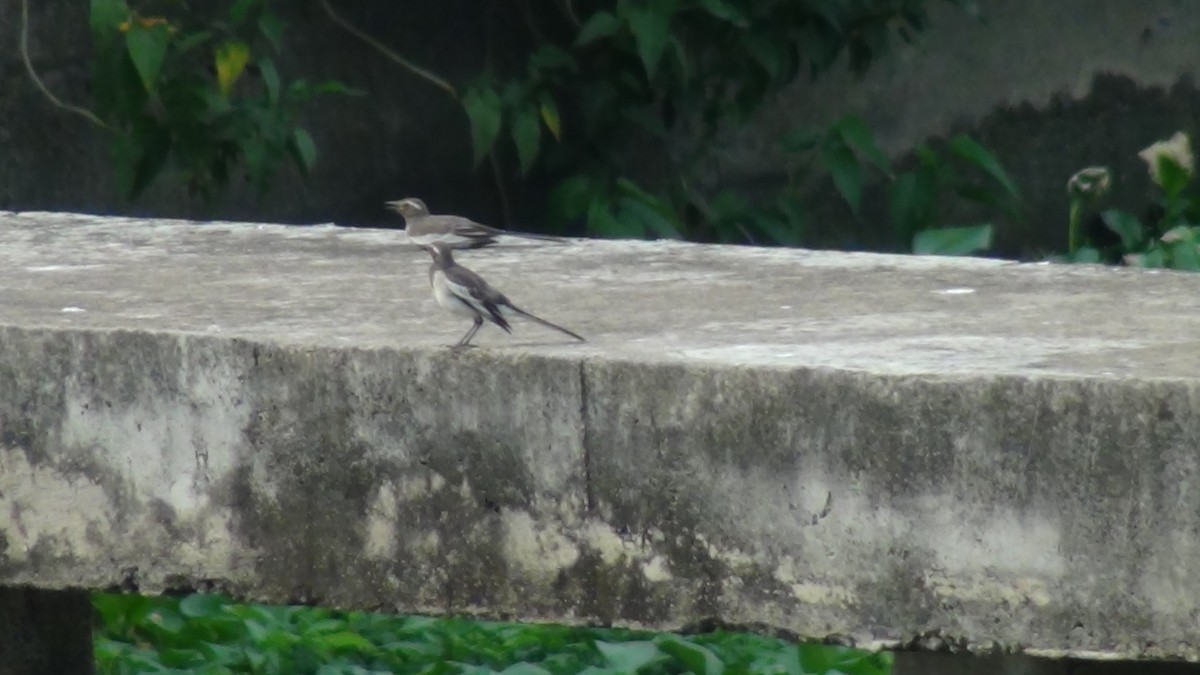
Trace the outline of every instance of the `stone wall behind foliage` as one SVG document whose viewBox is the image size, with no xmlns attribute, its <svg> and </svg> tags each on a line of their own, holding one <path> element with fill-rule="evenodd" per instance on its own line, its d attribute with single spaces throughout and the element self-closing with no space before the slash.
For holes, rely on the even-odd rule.
<svg viewBox="0 0 1200 675">
<path fill-rule="evenodd" d="M 1106 3 L 1078 0 L 1038 3 L 983 0 L 984 23 L 951 8 L 935 5 L 932 28 L 915 47 L 904 47 L 858 82 L 840 71 L 814 84 L 799 82 L 764 110 L 750 129 L 734 136 L 713 171 L 723 185 L 768 194 L 785 180 L 774 139 L 796 124 L 827 122 L 846 110 L 866 116 L 888 151 L 899 158 L 920 141 L 966 130 L 995 150 L 1027 197 L 1027 219 L 1003 225 L 998 247 L 1007 254 L 1064 245 L 1065 182 L 1077 168 L 1102 162 L 1116 168 L 1115 202 L 1136 211 L 1146 203 L 1149 187 L 1135 152 L 1178 129 L 1195 129 L 1200 97 L 1191 78 L 1199 16 L 1185 12 L 1184 0 Z M 323 153 L 315 178 L 307 185 L 289 174 L 265 200 L 244 192 L 212 210 L 163 183 L 133 206 L 113 194 L 102 136 L 79 118 L 50 107 L 33 88 L 12 48 L 0 57 L 0 208 L 65 210 L 193 217 L 215 216 L 290 222 L 335 221 L 377 224 L 389 222 L 378 203 L 403 194 L 421 194 L 434 206 L 501 222 L 501 202 L 488 171 L 472 171 L 465 116 L 445 94 L 390 63 L 335 26 L 315 6 L 289 15 L 290 70 L 317 79 L 336 77 L 370 92 L 367 97 L 329 100 L 313 108 L 308 123 Z M 502 55 L 507 41 L 522 34 L 513 17 L 466 0 L 363 4 L 346 10 L 347 16 L 408 57 L 459 83 L 481 68 L 487 34 Z M 32 7 L 31 57 L 49 86 L 66 100 L 86 102 L 88 43 L 84 3 L 48 0 Z M 848 211 L 834 201 L 816 205 L 815 219 L 824 242 L 854 245 L 885 244 L 877 226 L 856 225 Z M 543 191 L 539 185 L 509 193 L 516 220 L 537 220 Z M 0 40 L 15 45 L 20 5 L 0 2 Z M 863 222 L 875 224 L 887 216 L 883 204 L 867 203 Z M 982 216 L 967 210 L 947 215 L 965 222 Z"/>
</svg>

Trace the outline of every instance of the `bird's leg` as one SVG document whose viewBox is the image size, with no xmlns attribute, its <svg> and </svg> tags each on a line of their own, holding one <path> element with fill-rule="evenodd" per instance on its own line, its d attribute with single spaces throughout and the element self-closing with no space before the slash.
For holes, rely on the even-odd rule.
<svg viewBox="0 0 1200 675">
<path fill-rule="evenodd" d="M 470 347 L 470 341 L 482 326 L 483 322 L 483 318 L 477 315 L 472 326 L 463 337 L 454 347 L 463 348 Z"/>
</svg>

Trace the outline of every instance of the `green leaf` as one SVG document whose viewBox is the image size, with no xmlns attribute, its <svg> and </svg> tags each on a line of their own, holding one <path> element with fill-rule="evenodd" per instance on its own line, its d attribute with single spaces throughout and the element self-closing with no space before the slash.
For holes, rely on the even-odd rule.
<svg viewBox="0 0 1200 675">
<path fill-rule="evenodd" d="M 229 5 L 229 23 L 237 26 L 246 23 L 246 19 L 254 9 L 262 0 L 234 0 L 233 5 Z"/>
<path fill-rule="evenodd" d="M 196 593 L 186 596 L 180 601 L 179 610 L 182 615 L 189 618 L 210 618 L 221 614 L 230 601 L 221 595 Z"/>
<path fill-rule="evenodd" d="M 1100 251 L 1094 247 L 1084 246 L 1076 250 L 1074 254 L 1069 257 L 1069 262 L 1081 264 L 1099 264 L 1102 260 L 1102 256 Z"/>
<path fill-rule="evenodd" d="M 736 192 L 726 189 L 714 196 L 705 208 L 702 200 L 697 200 L 697 206 L 703 211 L 711 211 L 718 219 L 729 220 L 741 218 L 750 208 L 748 200 Z"/>
<path fill-rule="evenodd" d="M 332 649 L 339 650 L 353 650 L 370 654 L 378 650 L 373 643 L 357 633 L 346 631 L 342 631 L 319 636 L 317 640 L 322 644 Z"/>
<path fill-rule="evenodd" d="M 590 233 L 605 237 L 622 238 L 642 238 L 645 234 L 645 229 L 640 222 L 635 222 L 630 219 L 619 219 L 614 216 L 611 210 L 611 203 L 603 197 L 593 197 L 588 207 L 587 214 L 587 228 Z"/>
<path fill-rule="evenodd" d="M 619 190 L 644 202 L 651 203 L 657 202 L 656 198 L 633 181 L 625 177 L 621 177 L 616 180 L 616 185 Z"/>
<path fill-rule="evenodd" d="M 634 36 L 639 56 L 649 80 L 654 80 L 660 60 L 670 38 L 670 24 L 671 14 L 662 3 L 654 6 L 633 8 L 628 11 L 627 18 L 631 30 Z"/>
<path fill-rule="evenodd" d="M 684 664 L 687 670 L 698 675 L 723 675 L 725 668 L 724 663 L 710 650 L 702 646 L 679 638 L 674 636 L 658 638 L 656 642 L 661 650 L 671 655 Z"/>
<path fill-rule="evenodd" d="M 1137 254 L 1126 256 L 1126 260 L 1131 264 L 1146 268 L 1162 268 L 1166 265 L 1165 253 L 1163 248 L 1159 246 L 1155 246 L 1142 254 Z"/>
<path fill-rule="evenodd" d="M 691 68 L 686 49 L 682 41 L 674 35 L 669 38 L 669 43 L 671 50 L 679 69 L 678 79 L 681 81 L 689 81 L 691 76 Z"/>
<path fill-rule="evenodd" d="M 842 33 L 843 23 L 844 23 L 842 15 L 846 9 L 843 4 L 844 0 L 808 0 L 807 4 L 815 13 L 826 21 L 830 27 L 834 29 L 836 33 Z"/>
<path fill-rule="evenodd" d="M 170 637 L 179 635 L 186 625 L 184 620 L 173 606 L 159 604 L 147 611 L 141 627 L 161 637 L 165 636 Z"/>
<path fill-rule="evenodd" d="M 1169 244 L 1171 263 L 1170 267 L 1174 269 L 1190 271 L 1200 271 L 1200 255 L 1197 250 L 1197 244 L 1189 239 Z"/>
<path fill-rule="evenodd" d="M 795 246 L 801 244 L 801 238 L 808 224 L 808 216 L 803 201 L 796 196 L 784 194 L 777 199 L 776 207 L 783 217 L 786 227 L 786 232 L 775 235 L 776 241 L 781 244 Z"/>
<path fill-rule="evenodd" d="M 1101 215 L 1102 220 L 1106 227 L 1120 237 L 1123 251 L 1132 251 L 1142 243 L 1145 237 L 1144 228 L 1137 217 L 1129 213 L 1115 209 L 1105 210 Z"/>
<path fill-rule="evenodd" d="M 1173 227 L 1159 237 L 1160 241 L 1170 243 L 1182 241 L 1195 242 L 1196 236 L 1196 229 L 1191 226 L 1182 224 Z"/>
<path fill-rule="evenodd" d="M 366 92 L 360 89 L 354 88 L 336 80 L 330 80 L 319 83 L 310 89 L 312 94 L 335 94 L 351 96 L 363 96 Z"/>
<path fill-rule="evenodd" d="M 267 92 L 267 100 L 273 106 L 278 103 L 280 90 L 280 77 L 272 59 L 264 57 L 258 61 L 258 66 L 260 75 Z"/>
<path fill-rule="evenodd" d="M 929 191 L 929 183 L 913 172 L 905 172 L 896 177 L 889 187 L 889 210 L 894 232 L 900 241 L 908 241 L 916 231 L 929 225 L 928 218 L 928 206 L 933 196 Z"/>
<path fill-rule="evenodd" d="M 784 134 L 781 140 L 781 146 L 784 152 L 793 153 L 805 152 L 815 147 L 823 135 L 823 131 L 815 127 L 797 127 Z"/>
<path fill-rule="evenodd" d="M 1181 165 L 1170 156 L 1164 154 L 1157 157 L 1158 172 L 1157 181 L 1166 196 L 1170 199 L 1177 197 L 1186 187 L 1190 180 L 1191 176 Z"/>
<path fill-rule="evenodd" d="M 584 215 L 592 201 L 594 193 L 592 181 L 588 176 L 581 174 L 564 179 L 552 190 L 547 198 L 546 212 L 548 221 L 556 223 L 565 223 L 576 219 Z"/>
<path fill-rule="evenodd" d="M 214 52 L 215 65 L 219 89 L 223 95 L 228 95 L 232 87 L 244 70 L 249 58 L 250 52 L 249 45 L 240 41 L 227 41 L 217 46 Z"/>
<path fill-rule="evenodd" d="M 267 12 L 262 15 L 257 21 L 257 25 L 259 32 L 270 44 L 276 53 L 280 51 L 282 42 L 283 24 L 279 17 L 273 13 Z"/>
<path fill-rule="evenodd" d="M 172 50 L 173 57 L 177 58 L 203 45 L 213 38 L 214 34 L 210 31 L 199 31 L 188 35 L 174 41 L 174 46 Z"/>
<path fill-rule="evenodd" d="M 513 140 L 516 147 L 521 174 L 527 174 L 532 167 L 538 153 L 541 135 L 541 128 L 539 120 L 539 109 L 531 104 L 517 109 L 512 121 L 511 131 Z"/>
<path fill-rule="evenodd" d="M 618 32 L 621 26 L 620 20 L 611 13 L 602 11 L 592 15 L 583 24 L 575 41 L 575 46 L 582 46 L 602 38 L 611 36 Z"/>
<path fill-rule="evenodd" d="M 667 657 L 657 644 L 647 641 L 636 641 L 616 643 L 596 640 L 594 644 L 603 656 L 607 665 L 614 670 L 625 673 L 635 673 L 653 663 L 664 661 Z"/>
<path fill-rule="evenodd" d="M 787 246 L 799 246 L 799 233 L 796 227 L 780 219 L 763 214 L 755 214 L 745 222 L 747 227 L 763 234 L 768 238 L 765 243 Z"/>
<path fill-rule="evenodd" d="M 876 662 L 869 653 L 859 650 L 841 647 L 811 643 L 798 645 L 797 656 L 802 670 L 806 673 L 816 675 L 839 673 L 854 673 L 854 675 L 886 675 L 890 670 L 877 671 L 870 667 Z"/>
<path fill-rule="evenodd" d="M 235 27 L 243 23 L 255 6 L 259 4 L 262 0 L 235 0 L 228 12 L 229 20 Z"/>
<path fill-rule="evenodd" d="M 968 136 L 960 134 L 951 139 L 948 146 L 952 153 L 966 160 L 981 169 L 995 180 L 1014 198 L 1019 198 L 1019 191 L 992 153 Z"/>
<path fill-rule="evenodd" d="M 794 44 L 789 40 L 778 37 L 770 30 L 745 31 L 741 36 L 740 45 L 768 75 L 763 85 L 786 83 L 792 79 L 799 64 L 797 53 Z M 749 76 L 748 72 L 743 75 L 743 79 Z"/>
<path fill-rule="evenodd" d="M 171 37 L 169 26 L 163 22 L 146 25 L 138 21 L 133 21 L 126 33 L 126 47 L 144 88 L 148 92 L 153 90 L 164 60 Z"/>
<path fill-rule="evenodd" d="M 826 168 L 830 173 L 835 185 L 853 212 L 857 215 L 861 201 L 862 185 L 862 176 L 861 165 L 850 148 L 840 140 L 824 144 L 822 148 L 822 160 Z"/>
<path fill-rule="evenodd" d="M 859 151 L 881 171 L 886 175 L 891 176 L 891 166 L 889 160 L 877 146 L 872 132 L 863 119 L 856 115 L 846 115 L 836 123 L 835 128 L 838 133 L 846 144 Z"/>
<path fill-rule="evenodd" d="M 185 669 L 193 672 L 200 667 L 205 665 L 205 657 L 198 649 L 170 648 L 160 648 L 158 651 L 159 658 L 163 666 L 178 669 Z"/>
<path fill-rule="evenodd" d="M 501 127 L 502 119 L 502 104 L 499 96 L 494 89 L 484 87 L 471 89 L 463 96 L 462 103 L 469 118 L 474 156 L 473 162 L 476 167 L 491 154 Z"/>
<path fill-rule="evenodd" d="M 622 221 L 633 219 L 640 222 L 643 228 L 663 238 L 676 239 L 681 237 L 680 233 L 676 226 L 671 220 L 658 210 L 642 201 L 627 197 L 619 197 L 617 202 L 621 209 L 619 217 Z"/>
<path fill-rule="evenodd" d="M 310 134 L 304 128 L 296 128 L 293 133 L 291 141 L 291 148 L 297 160 L 297 163 L 302 172 L 306 175 L 310 174 L 315 165 L 317 156 L 317 148 Z"/>
<path fill-rule="evenodd" d="M 119 26 L 130 17 L 130 11 L 124 0 L 91 0 L 89 14 L 89 25 L 93 39 L 99 47 L 104 47 L 110 44 L 120 36 Z"/>
<path fill-rule="evenodd" d="M 561 122 L 557 106 L 554 100 L 549 94 L 543 93 L 539 99 L 539 106 L 538 110 L 542 121 L 556 140 L 561 140 Z"/>
<path fill-rule="evenodd" d="M 534 52 L 529 58 L 529 66 L 536 71 L 557 69 L 575 71 L 579 68 L 574 56 L 564 50 L 554 45 L 543 45 Z"/>
<path fill-rule="evenodd" d="M 994 228 L 990 223 L 976 226 L 929 229 L 919 232 L 914 236 L 912 245 L 913 253 L 920 255 L 968 255 L 985 250 L 991 246 Z"/>
<path fill-rule="evenodd" d="M 500 675 L 551 675 L 551 672 L 537 665 L 526 662 L 521 662 L 509 666 L 503 670 L 499 671 Z"/>
<path fill-rule="evenodd" d="M 147 134 L 145 138 L 140 138 L 142 145 L 138 159 L 133 169 L 132 182 L 128 192 L 130 199 L 138 199 L 161 172 L 169 157 L 172 144 L 171 132 L 168 128 L 159 126 Z"/>
<path fill-rule="evenodd" d="M 710 14 L 729 23 L 731 23 L 740 28 L 745 28 L 749 26 L 749 21 L 745 15 L 735 6 L 723 0 L 700 0 L 699 4 L 703 8 Z"/>
</svg>

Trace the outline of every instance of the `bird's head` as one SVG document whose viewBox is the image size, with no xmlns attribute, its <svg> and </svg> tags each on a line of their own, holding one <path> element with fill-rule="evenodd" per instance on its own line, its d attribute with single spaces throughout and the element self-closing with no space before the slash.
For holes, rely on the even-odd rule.
<svg viewBox="0 0 1200 675">
<path fill-rule="evenodd" d="M 438 241 L 422 246 L 430 255 L 435 264 L 443 268 L 448 267 L 454 263 L 452 252 L 452 247 L 444 242 Z"/>
<path fill-rule="evenodd" d="M 386 202 L 385 205 L 390 209 L 400 214 L 406 218 L 420 217 L 430 214 L 423 201 L 414 197 L 408 198 Z"/>
</svg>

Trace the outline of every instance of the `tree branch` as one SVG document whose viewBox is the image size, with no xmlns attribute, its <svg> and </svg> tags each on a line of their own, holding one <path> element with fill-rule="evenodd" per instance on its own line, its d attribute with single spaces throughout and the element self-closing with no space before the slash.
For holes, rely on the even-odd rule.
<svg viewBox="0 0 1200 675">
<path fill-rule="evenodd" d="M 22 61 L 27 72 L 33 83 L 49 102 L 60 109 L 80 115 L 96 126 L 110 132 L 117 131 L 98 117 L 90 110 L 64 102 L 50 92 L 38 75 L 31 61 L 28 48 L 29 10 L 29 0 L 21 0 L 21 23 L 19 39 L 19 50 Z"/>
<path fill-rule="evenodd" d="M 580 28 L 582 24 L 575 11 L 571 0 L 561 0 L 560 8 L 566 17 L 576 28 Z"/>
<path fill-rule="evenodd" d="M 451 98 L 458 100 L 458 95 L 454 86 L 431 72 L 420 67 L 404 58 L 336 13 L 327 0 L 320 0 L 320 4 L 332 21 L 394 62 L 421 78 L 445 91 Z"/>
</svg>

